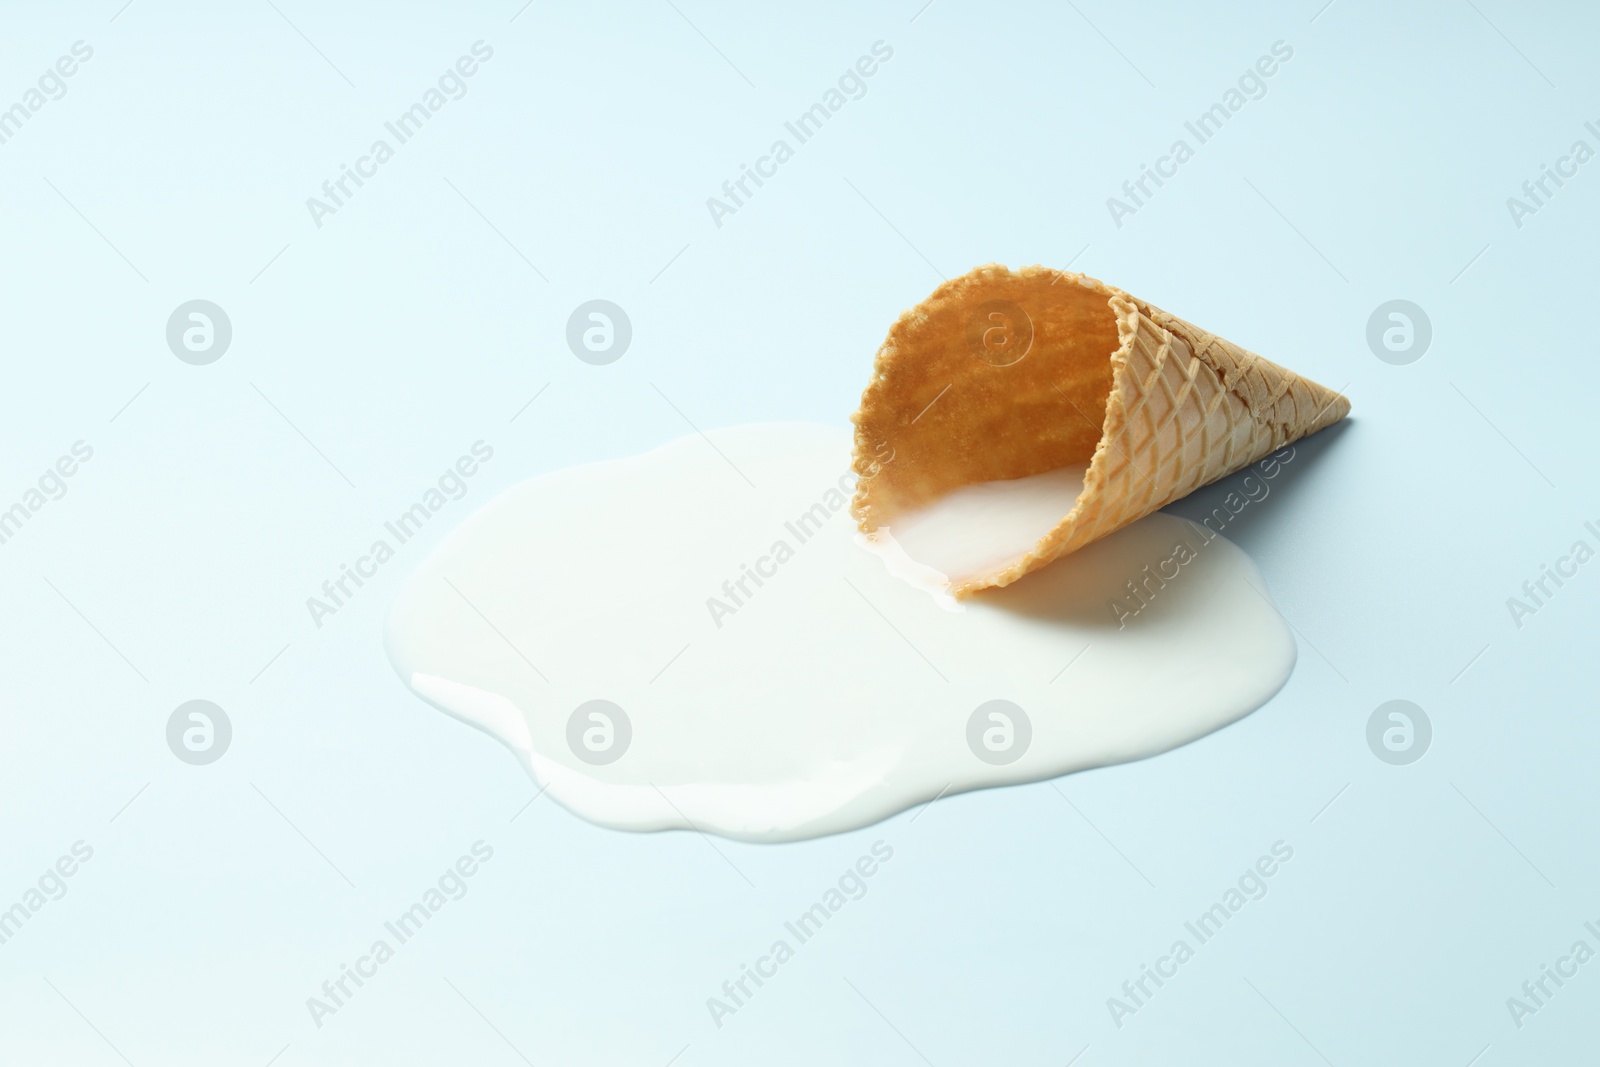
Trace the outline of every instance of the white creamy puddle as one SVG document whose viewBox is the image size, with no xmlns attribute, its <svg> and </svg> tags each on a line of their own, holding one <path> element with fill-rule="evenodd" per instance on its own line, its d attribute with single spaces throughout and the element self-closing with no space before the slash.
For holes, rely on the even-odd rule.
<svg viewBox="0 0 1600 1067">
<path fill-rule="evenodd" d="M 1070 511 L 1083 488 L 1088 465 L 1084 463 L 1014 480 L 985 482 L 960 488 L 923 507 L 896 518 L 893 524 L 882 528 L 914 561 L 935 570 L 953 583 L 997 570 L 1024 555 Z"/>
<path fill-rule="evenodd" d="M 388 620 L 388 656 L 403 679 L 423 698 L 507 743 L 556 801 L 596 823 L 627 830 L 696 828 L 746 840 L 785 841 L 857 828 L 938 796 L 1146 757 L 1198 738 L 1258 708 L 1283 685 L 1295 660 L 1293 635 L 1268 601 L 1264 580 L 1241 549 L 1183 520 L 1158 513 L 1002 589 L 987 590 L 950 611 L 859 544 L 848 509 L 850 434 L 841 428 L 783 423 L 737 428 L 686 438 L 642 456 L 558 472 L 512 487 L 464 522 L 407 582 Z M 990 494 L 978 509 L 998 535 L 1052 509 L 1047 529 L 1077 494 L 1069 472 L 1001 500 Z M 921 532 L 940 529 L 931 543 L 974 554 L 984 550 L 935 514 Z M 1142 582 L 1144 606 L 1120 628 L 1111 601 L 1137 606 L 1129 581 Z"/>
</svg>

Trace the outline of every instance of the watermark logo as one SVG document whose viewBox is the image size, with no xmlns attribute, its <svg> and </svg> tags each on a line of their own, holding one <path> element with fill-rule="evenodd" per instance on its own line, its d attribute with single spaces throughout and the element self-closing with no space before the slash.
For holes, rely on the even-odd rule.
<svg viewBox="0 0 1600 1067">
<path fill-rule="evenodd" d="M 470 54 L 461 54 L 452 67 L 448 67 L 438 76 L 435 85 L 426 88 L 418 99 L 393 119 L 384 123 L 385 135 L 373 140 L 365 153 L 355 158 L 354 167 L 341 162 L 339 175 L 324 181 L 320 191 L 322 195 L 307 197 L 306 206 L 311 219 L 317 229 L 323 228 L 325 218 L 338 213 L 368 181 L 377 177 L 382 167 L 395 157 L 398 148 L 417 136 L 426 124 L 452 101 L 460 101 L 468 92 L 468 82 L 494 55 L 494 49 L 481 39 L 471 45 Z"/>
<path fill-rule="evenodd" d="M 1252 504 L 1264 501 L 1271 492 L 1269 484 L 1295 456 L 1294 446 L 1289 446 L 1256 462 L 1253 473 L 1246 473 L 1235 490 L 1228 492 L 1222 501 L 1197 525 L 1191 524 L 1191 530 L 1199 537 L 1198 548 L 1187 539 L 1175 543 L 1169 555 L 1153 564 L 1147 564 L 1139 574 L 1123 583 L 1127 593 L 1107 602 L 1120 630 L 1148 608 L 1169 583 L 1178 579 L 1184 568 L 1198 558 L 1200 551 L 1210 545 L 1240 513 Z"/>
<path fill-rule="evenodd" d="M 1557 158 L 1553 168 L 1548 164 L 1541 163 L 1539 175 L 1524 182 L 1521 188 L 1522 197 L 1514 196 L 1507 198 L 1506 204 L 1510 218 L 1516 229 L 1524 228 L 1526 218 L 1535 215 L 1552 200 L 1568 181 L 1577 177 L 1582 166 L 1595 157 L 1596 151 L 1585 139 L 1574 140 L 1567 153 Z M 1585 131 L 1600 143 L 1600 126 L 1593 120 L 1584 123 Z"/>
<path fill-rule="evenodd" d="M 579 705 L 569 718 L 566 731 L 569 747 L 580 760 L 591 765 L 602 766 L 611 764 L 622 758 L 630 747 L 632 735 L 631 721 L 625 711 L 613 702 L 595 698 Z"/>
<path fill-rule="evenodd" d="M 66 880 L 74 876 L 94 855 L 94 848 L 81 839 L 71 845 L 70 854 L 64 853 L 40 874 L 35 884 L 30 886 L 8 907 L 0 900 L 0 945 L 6 944 L 21 931 L 31 918 L 50 902 L 62 899 L 70 889 Z"/>
<path fill-rule="evenodd" d="M 1380 360 L 1392 365 L 1408 365 L 1422 358 L 1431 344 L 1432 330 L 1430 318 L 1420 306 L 1408 300 L 1394 299 L 1379 305 L 1372 313 L 1367 323 L 1366 334 L 1369 347 Z"/>
<path fill-rule="evenodd" d="M 728 1018 L 738 1013 L 768 981 L 777 977 L 781 967 L 796 955 L 798 949 L 818 934 L 823 926 L 851 902 L 862 899 L 868 893 L 868 883 L 894 855 L 894 848 L 880 838 L 835 880 L 804 912 L 783 924 L 784 935 L 774 940 L 765 954 L 755 957 L 753 964 L 741 963 L 738 975 L 724 982 L 719 994 L 707 998 L 706 1004 L 711 1020 L 717 1029 L 721 1029 Z"/>
<path fill-rule="evenodd" d="M 58 58 L 52 68 L 46 68 L 37 79 L 35 85 L 25 90 L 18 101 L 10 104 L 0 101 L 0 145 L 7 143 L 20 132 L 24 125 L 48 103 L 62 98 L 69 92 L 66 80 L 72 77 L 94 56 L 94 49 L 83 40 L 78 40 L 71 46 L 70 55 L 63 55 Z"/>
<path fill-rule="evenodd" d="M 70 455 L 64 454 L 44 470 L 34 485 L 25 490 L 17 501 L 8 505 L 0 500 L 0 544 L 8 543 L 34 515 L 49 502 L 63 498 L 68 490 L 67 479 L 76 473 L 82 464 L 87 462 L 94 456 L 94 449 L 81 438 L 71 446 Z"/>
<path fill-rule="evenodd" d="M 998 699 L 985 702 L 977 707 L 969 718 L 966 729 L 968 747 L 978 759 L 990 765 L 1003 766 L 1017 762 L 1028 751 L 1032 736 L 1031 720 L 1020 706 L 1010 701 Z"/>
<path fill-rule="evenodd" d="M 1270 53 L 1259 56 L 1255 63 L 1242 71 L 1235 84 L 1225 89 L 1219 100 L 1184 124 L 1185 135 L 1174 140 L 1165 154 L 1156 158 L 1153 164 L 1141 163 L 1140 174 L 1122 183 L 1120 196 L 1107 197 L 1106 206 L 1111 220 L 1117 229 L 1123 228 L 1125 218 L 1133 216 L 1150 202 L 1155 193 L 1178 175 L 1181 167 L 1195 156 L 1198 148 L 1219 134 L 1226 123 L 1249 103 L 1263 98 L 1268 93 L 1268 82 L 1294 55 L 1294 49 L 1285 40 L 1277 40 L 1270 47 Z"/>
<path fill-rule="evenodd" d="M 1522 996 L 1508 996 L 1506 1004 L 1510 1017 L 1516 1029 L 1523 1029 L 1527 1018 L 1536 1015 L 1572 979 L 1578 976 L 1581 967 L 1595 957 L 1596 953 L 1587 940 L 1580 938 L 1573 943 L 1566 954 L 1557 958 L 1554 965 L 1541 964 L 1538 976 L 1523 982 L 1520 992 Z M 1584 928 L 1589 935 L 1600 941 L 1600 928 L 1594 921 L 1585 921 Z"/>
<path fill-rule="evenodd" d="M 494 455 L 494 448 L 482 440 L 473 443 L 468 454 L 460 455 L 452 466 L 447 467 L 414 504 L 384 524 L 385 534 L 372 542 L 366 553 L 356 558 L 353 564 L 343 563 L 338 574 L 322 583 L 321 596 L 314 595 L 306 599 L 307 612 L 318 630 L 322 628 L 324 619 L 335 614 L 349 603 L 366 582 L 376 577 L 381 567 L 395 556 L 398 548 L 417 536 L 428 521 L 442 510 L 448 502 L 461 500 L 469 490 L 469 481 Z"/>
<path fill-rule="evenodd" d="M 1517 630 L 1523 627 L 1525 618 L 1537 614 L 1569 580 L 1577 576 L 1580 567 L 1594 557 L 1596 552 L 1586 539 L 1580 538 L 1573 542 L 1567 554 L 1557 558 L 1553 565 L 1541 564 L 1539 576 L 1524 582 L 1521 589 L 1524 599 L 1514 596 L 1507 599 L 1507 608 Z M 1596 543 L 1600 545 L 1600 527 L 1593 521 L 1585 523 L 1585 531 L 1596 538 Z M 3 517 L 0 517 L 0 534 L 3 534 Z"/>
<path fill-rule="evenodd" d="M 225 354 L 231 344 L 232 334 L 231 320 L 220 306 L 210 300 L 194 299 L 180 305 L 171 313 L 166 328 L 166 337 L 169 348 L 179 359 L 192 365 L 206 365 L 216 362 Z"/>
<path fill-rule="evenodd" d="M 1368 719 L 1366 735 L 1369 748 L 1383 762 L 1398 766 L 1408 765 L 1421 759 L 1430 746 L 1432 737 L 1431 723 L 1425 712 L 1416 704 L 1403 700 L 1391 700 L 1379 706 Z"/>
<path fill-rule="evenodd" d="M 1017 363 L 1029 353 L 1034 339 L 1034 328 L 1031 318 L 1023 308 L 1010 301 L 996 300 L 982 303 L 967 322 L 966 339 L 969 351 L 976 357 L 993 366 L 1002 367 Z"/>
<path fill-rule="evenodd" d="M 592 365 L 606 365 L 616 362 L 625 354 L 631 342 L 632 333 L 631 320 L 620 306 L 608 300 L 596 299 L 583 303 L 573 311 L 567 323 L 566 334 L 568 346 L 577 358 Z"/>
<path fill-rule="evenodd" d="M 709 615 L 716 629 L 722 628 L 724 618 L 736 614 L 745 607 L 766 581 L 776 577 L 782 565 L 795 557 L 798 546 L 802 546 L 815 536 L 832 517 L 847 508 L 857 474 L 848 470 L 809 508 L 784 524 L 785 537 L 775 538 L 765 554 L 757 557 L 753 563 L 742 563 L 739 573 L 722 583 L 721 596 L 713 595 L 705 600 Z M 875 476 L 893 457 L 892 448 L 888 456 L 869 465 L 867 477 Z M 881 443 L 875 454 L 881 458 L 883 447 Z"/>
<path fill-rule="evenodd" d="M 1147 1006 L 1157 992 L 1178 976 L 1182 967 L 1194 958 L 1199 948 L 1216 937 L 1227 923 L 1250 903 L 1264 898 L 1269 892 L 1269 881 L 1293 858 L 1294 848 L 1281 838 L 1272 844 L 1269 854 L 1261 854 L 1208 908 L 1184 923 L 1184 935 L 1175 939 L 1166 953 L 1156 958 L 1153 964 L 1143 962 L 1136 976 L 1125 980 L 1119 994 L 1107 998 L 1106 1005 L 1112 1022 L 1119 1031 L 1126 1025 L 1126 1020 Z"/>
<path fill-rule="evenodd" d="M 385 935 L 375 939 L 364 954 L 356 957 L 353 964 L 341 963 L 337 974 L 323 982 L 319 991 L 306 999 L 306 1006 L 312 1023 L 320 1031 L 328 1017 L 337 1014 L 367 982 L 377 977 L 382 967 L 396 955 L 398 948 L 409 942 L 449 903 L 461 900 L 470 890 L 469 882 L 494 856 L 494 848 L 480 838 L 471 845 L 470 854 L 463 854 L 442 872 L 405 911 L 383 924 Z"/>
<path fill-rule="evenodd" d="M 742 162 L 739 174 L 723 182 L 720 193 L 707 198 L 706 205 L 711 220 L 718 229 L 722 228 L 725 219 L 742 209 L 766 183 L 777 176 L 781 167 L 795 156 L 797 149 L 818 134 L 826 123 L 852 100 L 860 100 L 868 93 L 868 82 L 894 55 L 894 49 L 881 39 L 871 46 L 870 55 L 864 54 L 842 72 L 833 87 L 826 89 L 819 100 L 791 121 L 784 122 L 785 136 L 774 139 L 764 154 L 756 158 L 753 166 Z"/>
<path fill-rule="evenodd" d="M 174 754 L 185 763 L 198 766 L 207 765 L 220 759 L 230 747 L 232 736 L 231 722 L 224 709 L 210 701 L 197 699 L 183 703 L 170 715 L 166 729 L 167 743 Z"/>
</svg>

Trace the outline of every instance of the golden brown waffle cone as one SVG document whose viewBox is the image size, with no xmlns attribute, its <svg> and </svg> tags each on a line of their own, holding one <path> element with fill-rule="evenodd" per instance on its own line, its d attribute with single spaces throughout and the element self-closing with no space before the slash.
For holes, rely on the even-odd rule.
<svg viewBox="0 0 1600 1067">
<path fill-rule="evenodd" d="M 851 508 L 864 532 L 892 525 L 895 516 L 972 483 L 1025 477 L 1073 464 L 1089 463 L 1083 491 L 1070 511 L 1025 554 L 986 573 L 953 579 L 955 596 L 1004 585 L 1346 416 L 1350 403 L 1340 394 L 1088 276 L 1033 267 L 1015 271 L 989 264 L 945 283 L 895 323 L 883 345 L 856 415 L 854 470 L 860 478 Z M 1003 339 L 998 350 L 981 340 L 992 335 Z"/>
</svg>

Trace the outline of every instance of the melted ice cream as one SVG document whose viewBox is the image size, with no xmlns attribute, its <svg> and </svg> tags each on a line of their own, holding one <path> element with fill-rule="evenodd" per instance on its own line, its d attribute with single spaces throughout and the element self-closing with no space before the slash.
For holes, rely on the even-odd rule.
<svg viewBox="0 0 1600 1067">
<path fill-rule="evenodd" d="M 906 512 L 875 533 L 875 539 L 892 538 L 912 561 L 933 569 L 950 584 L 1000 569 L 1031 551 L 1038 541 L 1068 514 L 1082 490 L 1088 466 L 1084 463 L 1014 480 L 984 482 L 962 487 L 921 508 Z"/>
<path fill-rule="evenodd" d="M 950 612 L 860 544 L 848 509 L 850 436 L 844 429 L 788 424 L 737 428 L 686 438 L 644 455 L 545 475 L 508 490 L 462 524 L 407 582 L 391 612 L 386 643 L 395 670 L 424 699 L 502 740 L 558 802 L 595 823 L 628 830 L 696 828 L 748 840 L 792 840 L 861 827 L 933 797 L 1145 757 L 1193 740 L 1258 708 L 1286 681 L 1296 653 L 1290 630 L 1268 601 L 1262 576 L 1239 548 L 1179 518 L 1155 514 L 1003 589 L 987 590 Z M 1012 552 L 1024 526 L 1061 518 L 1077 491 L 1068 473 L 978 488 L 975 528 L 999 535 L 996 551 Z M 957 500 L 908 525 L 907 538 L 964 562 L 982 555 L 984 537 L 960 529 Z"/>
</svg>

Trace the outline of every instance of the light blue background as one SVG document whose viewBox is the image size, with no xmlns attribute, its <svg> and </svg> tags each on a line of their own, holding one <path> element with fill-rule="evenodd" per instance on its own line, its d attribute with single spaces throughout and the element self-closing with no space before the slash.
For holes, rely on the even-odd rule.
<svg viewBox="0 0 1600 1067">
<path fill-rule="evenodd" d="M 45 13 L 10 9 L 0 39 L 0 107 L 82 39 L 95 56 L 0 152 L 0 505 L 8 505 L 79 438 L 95 456 L 0 552 L 1 907 L 81 838 L 95 856 L 0 952 L 0 1062 L 26 1064 L 680 1063 L 1441 1064 L 1563 1063 L 1591 1051 L 1600 963 L 1591 963 L 1519 1031 L 1504 1002 L 1600 918 L 1594 815 L 1596 562 L 1518 630 L 1504 602 L 1597 520 L 1591 320 L 1600 163 L 1591 163 L 1519 230 L 1504 203 L 1597 120 L 1593 11 L 1573 2 L 1116 4 L 827 3 L 767 11 L 710 2 L 277 5 L 108 0 Z M 854 834 L 777 848 L 598 830 L 550 803 L 499 744 L 423 705 L 392 677 L 379 638 L 396 583 L 458 521 L 500 489 L 537 473 L 665 443 L 698 427 L 788 418 L 843 423 L 889 322 L 941 280 L 989 260 L 1083 269 L 1349 394 L 1354 421 L 1313 441 L 1236 530 L 1301 638 L 1300 663 L 1283 693 L 1246 721 L 1157 760 L 947 800 Z M 304 602 L 478 438 L 496 449 L 469 489 L 320 630 Z M 319 1030 L 304 1003 L 479 838 L 496 850 L 469 888 Z M 704 1003 L 879 838 L 896 850 L 869 887 L 720 1030 Z M 495 57 L 345 208 L 316 228 L 304 203 L 480 38 Z M 1144 1009 L 1115 1028 L 1105 1002 L 1281 838 L 1295 857 Z M 894 59 L 736 215 L 715 227 L 704 203 L 880 39 Z M 1295 55 L 1147 206 L 1116 228 L 1104 203 L 1280 39 Z M 635 341 L 614 366 L 585 366 L 565 348 L 568 313 L 596 296 L 627 308 Z M 236 735 L 220 763 L 191 768 L 166 749 L 167 716 L 193 697 L 223 705 Z M 1366 748 L 1366 718 L 1392 697 L 1426 708 L 1436 737 L 1421 762 L 1392 768 Z M 165 347 L 167 316 L 193 297 L 225 307 L 236 335 L 220 362 L 190 367 Z M 1387 366 L 1365 344 L 1367 316 L 1392 297 L 1425 307 L 1435 339 L 1420 363 Z"/>
</svg>

